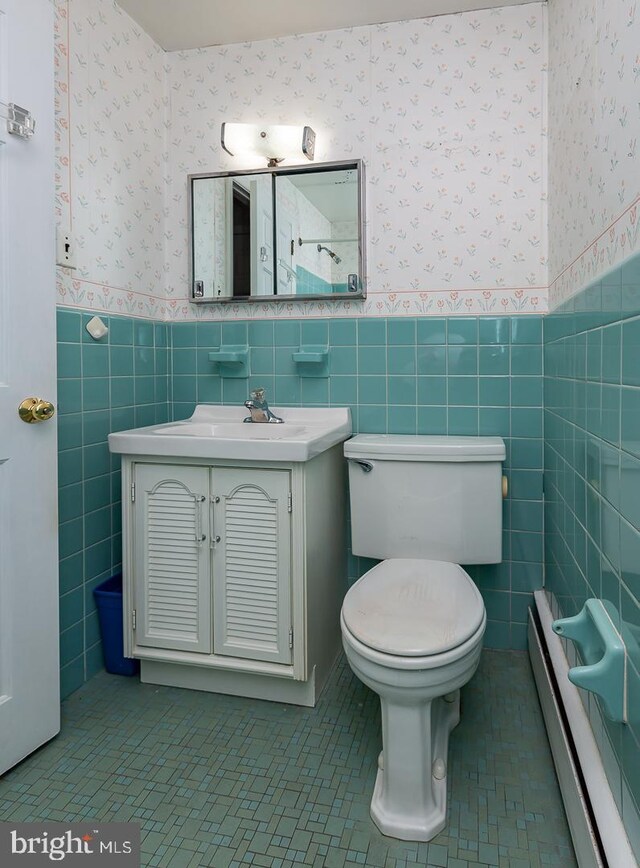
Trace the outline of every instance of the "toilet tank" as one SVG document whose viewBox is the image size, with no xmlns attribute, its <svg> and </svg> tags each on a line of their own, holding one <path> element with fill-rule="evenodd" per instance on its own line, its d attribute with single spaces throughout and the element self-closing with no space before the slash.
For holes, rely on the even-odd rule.
<svg viewBox="0 0 640 868">
<path fill-rule="evenodd" d="M 505 457 L 505 445 L 500 437 L 447 437 L 439 436 L 363 434 L 344 442 L 344 453 L 348 460 L 351 513 L 352 553 L 373 558 L 425 558 L 461 564 L 496 563 L 502 561 L 502 463 Z"/>
</svg>

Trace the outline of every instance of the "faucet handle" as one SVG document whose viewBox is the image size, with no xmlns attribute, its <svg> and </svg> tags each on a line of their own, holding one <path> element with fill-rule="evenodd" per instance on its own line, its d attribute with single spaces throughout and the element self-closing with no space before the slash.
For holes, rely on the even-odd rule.
<svg viewBox="0 0 640 868">
<path fill-rule="evenodd" d="M 256 387 L 250 391 L 250 398 L 255 401 L 260 403 L 264 402 L 265 398 L 265 391 L 264 387 Z"/>
</svg>

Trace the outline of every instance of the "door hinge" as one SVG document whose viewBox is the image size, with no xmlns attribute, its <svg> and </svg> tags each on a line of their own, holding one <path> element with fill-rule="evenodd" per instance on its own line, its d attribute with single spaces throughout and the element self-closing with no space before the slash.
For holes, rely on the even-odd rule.
<svg viewBox="0 0 640 868">
<path fill-rule="evenodd" d="M 130 486 L 130 494 L 131 502 L 135 502 L 135 482 L 132 482 Z"/>
<path fill-rule="evenodd" d="M 293 640 L 294 632 L 293 634 L 293 629 L 292 627 L 289 631 L 289 648 L 292 649 L 293 647 Z"/>
<path fill-rule="evenodd" d="M 135 609 L 133 609 L 132 612 L 132 628 L 135 632 L 136 629 L 137 623 L 137 614 Z"/>
<path fill-rule="evenodd" d="M 288 506 L 288 512 L 291 513 L 292 511 L 292 492 L 288 492 L 288 500 L 287 502 Z"/>
<path fill-rule="evenodd" d="M 34 135 L 36 122 L 29 110 L 23 108 L 13 103 L 6 104 L 0 101 L 0 117 L 6 120 L 8 133 L 19 137 L 28 140 Z"/>
</svg>

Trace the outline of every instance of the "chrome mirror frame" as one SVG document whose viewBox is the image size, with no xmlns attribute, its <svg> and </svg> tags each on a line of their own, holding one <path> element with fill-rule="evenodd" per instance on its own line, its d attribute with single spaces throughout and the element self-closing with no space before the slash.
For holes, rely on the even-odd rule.
<svg viewBox="0 0 640 868">
<path fill-rule="evenodd" d="M 249 170 L 191 174 L 187 175 L 188 187 L 189 287 L 189 301 L 194 304 L 267 303 L 286 301 L 324 301 L 328 303 L 350 299 L 362 300 L 366 297 L 367 285 L 366 262 L 366 236 L 365 165 L 362 159 L 273 168 L 265 167 Z M 196 296 L 194 268 L 194 221 L 193 216 L 194 202 L 193 187 L 194 181 L 201 179 L 228 178 L 270 174 L 274 176 L 286 176 L 344 170 L 356 169 L 358 179 L 357 201 L 358 211 L 358 283 L 350 291 L 338 293 L 298 294 L 282 294 L 262 295 L 212 298 Z M 276 219 L 274 219 L 274 252 L 275 248 Z"/>
</svg>

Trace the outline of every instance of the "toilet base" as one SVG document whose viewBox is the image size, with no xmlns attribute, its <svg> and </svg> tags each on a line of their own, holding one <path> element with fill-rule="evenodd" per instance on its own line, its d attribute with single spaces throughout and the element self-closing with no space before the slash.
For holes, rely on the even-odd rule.
<svg viewBox="0 0 640 868">
<path fill-rule="evenodd" d="M 473 676 L 478 666 L 486 620 L 486 615 L 477 631 L 462 645 L 437 655 L 422 657 L 403 657 L 383 653 L 366 646 L 350 633 L 342 615 L 341 624 L 346 655 L 353 672 L 380 697 L 383 750 L 371 805 L 371 817 L 383 834 L 403 840 L 429 841 L 444 828 L 446 821 L 447 797 L 447 769 L 449 734 L 460 720 L 460 690 Z"/>
<path fill-rule="evenodd" d="M 409 706 L 390 703 L 381 697 L 383 732 L 383 748 L 370 809 L 372 819 L 383 834 L 403 840 L 418 841 L 429 841 L 445 827 L 447 808 L 448 741 L 450 733 L 460 720 L 460 697 L 458 691 L 417 705 Z"/>
</svg>

